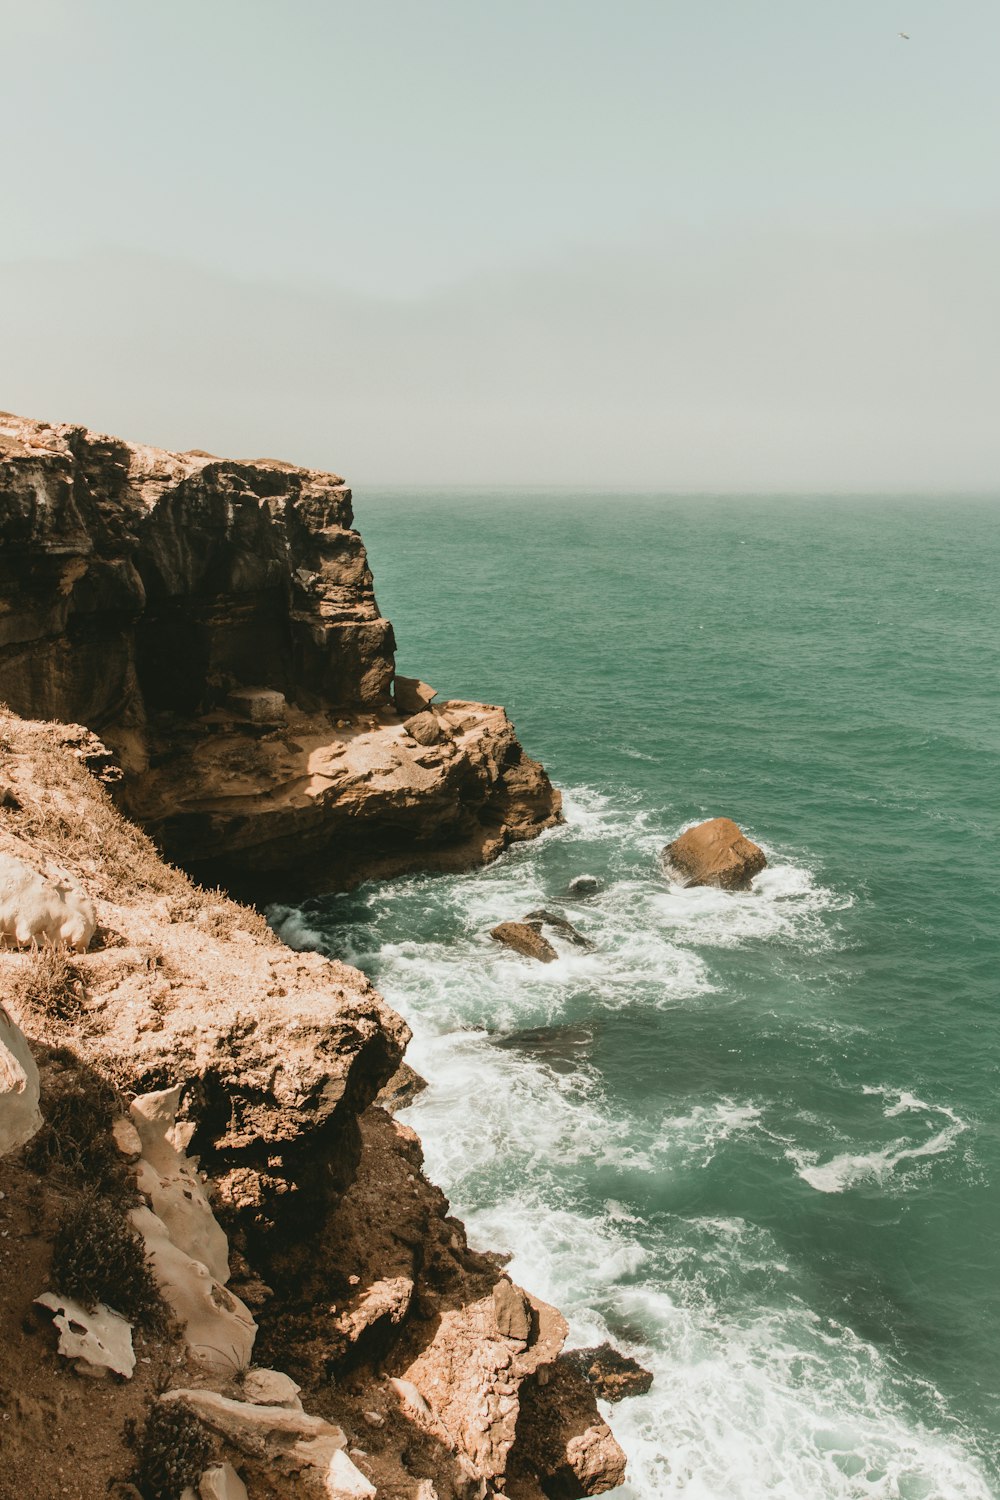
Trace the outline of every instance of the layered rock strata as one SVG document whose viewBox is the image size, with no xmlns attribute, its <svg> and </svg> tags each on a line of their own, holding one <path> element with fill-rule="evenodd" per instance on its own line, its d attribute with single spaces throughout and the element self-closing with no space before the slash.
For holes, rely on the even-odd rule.
<svg viewBox="0 0 1000 1500">
<path fill-rule="evenodd" d="M 564 1319 L 509 1281 L 499 1257 L 474 1252 L 440 1191 L 423 1176 L 419 1141 L 374 1101 L 399 1068 L 408 1030 L 357 970 L 284 947 L 254 911 L 200 888 L 160 859 L 148 839 L 121 817 L 85 763 L 105 762 L 92 736 L 74 726 L 26 722 L 11 716 L 0 719 L 0 773 L 12 794 L 0 810 L 0 854 L 37 871 L 54 865 L 93 903 L 97 931 L 87 951 L 0 948 L 6 1046 L 30 1084 L 38 1057 L 46 1168 L 35 1155 L 39 1089 L 12 1075 L 0 1095 L 0 1127 L 10 1151 L 0 1159 L 3 1291 L 0 1300 L 0 1406 L 18 1415 L 4 1436 L 4 1475 L 22 1500 L 126 1496 L 134 1458 L 122 1437 L 129 1422 L 141 1428 L 155 1401 L 185 1400 L 211 1429 L 217 1450 L 205 1484 L 228 1472 L 258 1500 L 354 1493 L 404 1500 L 469 1500 L 503 1494 L 517 1500 L 602 1493 L 621 1482 L 625 1460 L 597 1408 L 592 1387 L 563 1353 Z M 139 1200 L 128 1211 L 145 1242 L 174 1321 L 170 1331 L 137 1339 L 135 1364 L 106 1350 L 110 1308 L 97 1308 L 86 1328 L 51 1278 L 53 1237 L 67 1206 L 97 1190 L 91 1173 L 109 1151 L 127 1159 Z M 75 1117 L 65 1100 L 110 1083 L 118 1112 L 106 1141 L 69 1141 Z M 61 1356 L 49 1318 L 32 1321 L 36 1298 L 57 1318 Z M 119 1377 L 94 1382 L 102 1363 Z"/>
<path fill-rule="evenodd" d="M 492 857 L 513 840 L 530 837 L 559 819 L 559 798 L 541 767 L 524 753 L 502 708 L 468 703 L 432 704 L 433 688 L 402 678 L 396 695 L 393 628 L 379 613 L 362 539 L 354 528 L 351 493 L 340 477 L 271 460 L 229 461 L 198 452 L 171 453 L 65 426 L 0 415 L 0 700 L 25 717 L 78 722 L 101 734 L 124 772 L 119 799 L 173 858 L 211 884 L 288 891 L 290 879 L 335 884 L 437 862 L 456 868 Z"/>
</svg>

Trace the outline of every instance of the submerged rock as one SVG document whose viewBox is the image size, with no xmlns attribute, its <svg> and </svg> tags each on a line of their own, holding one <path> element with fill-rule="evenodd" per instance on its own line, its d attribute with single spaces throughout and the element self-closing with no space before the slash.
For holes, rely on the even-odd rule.
<svg viewBox="0 0 1000 1500">
<path fill-rule="evenodd" d="M 688 829 L 662 850 L 661 859 L 666 873 L 679 875 L 687 886 L 713 886 L 729 890 L 746 890 L 750 888 L 753 877 L 767 866 L 766 856 L 759 847 L 744 836 L 736 824 L 728 818 L 720 817 L 704 822 Z"/>
<path fill-rule="evenodd" d="M 595 946 L 592 941 L 581 934 L 565 917 L 544 909 L 538 909 L 525 914 L 523 921 L 537 930 L 548 927 L 577 947 L 592 952 Z"/>
<path fill-rule="evenodd" d="M 525 922 L 506 921 L 491 929 L 490 936 L 496 941 L 527 957 L 543 962 L 552 962 L 558 958 L 558 953 L 549 941 L 533 926 Z"/>
<path fill-rule="evenodd" d="M 568 894 L 577 896 L 594 894 L 602 890 L 601 882 L 595 875 L 583 874 L 570 881 L 567 890 Z"/>
</svg>

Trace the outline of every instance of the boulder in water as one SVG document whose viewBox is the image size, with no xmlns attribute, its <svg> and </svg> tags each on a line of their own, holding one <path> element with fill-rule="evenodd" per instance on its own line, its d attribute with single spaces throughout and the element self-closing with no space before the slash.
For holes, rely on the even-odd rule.
<svg viewBox="0 0 1000 1500">
<path fill-rule="evenodd" d="M 736 824 L 728 818 L 718 817 L 689 828 L 662 851 L 661 859 L 667 873 L 679 875 L 686 886 L 713 886 L 728 890 L 746 890 L 750 888 L 753 877 L 767 866 L 766 856 L 759 847 L 744 836 Z"/>
<path fill-rule="evenodd" d="M 490 931 L 491 937 L 502 944 L 528 957 L 544 962 L 550 962 L 558 959 L 558 953 L 552 945 L 537 928 L 525 922 L 506 921 L 501 923 Z"/>
<path fill-rule="evenodd" d="M 524 915 L 523 922 L 538 931 L 547 926 L 574 945 L 591 952 L 595 945 L 578 931 L 564 916 L 540 908 Z"/>
<path fill-rule="evenodd" d="M 646 1394 L 653 1382 L 653 1375 L 634 1359 L 622 1353 L 606 1342 L 599 1346 L 572 1351 L 566 1358 L 579 1370 L 601 1399 L 613 1402 L 635 1395 Z"/>
<path fill-rule="evenodd" d="M 567 890 L 568 894 L 576 896 L 594 894 L 600 891 L 601 883 L 598 877 L 588 874 L 582 874 L 570 881 Z"/>
</svg>

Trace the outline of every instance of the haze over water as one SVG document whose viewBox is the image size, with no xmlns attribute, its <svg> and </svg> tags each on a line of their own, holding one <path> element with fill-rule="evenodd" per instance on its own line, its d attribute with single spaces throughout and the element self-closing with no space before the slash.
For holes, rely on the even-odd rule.
<svg viewBox="0 0 1000 1500">
<path fill-rule="evenodd" d="M 513 1250 L 512 1275 L 567 1311 L 576 1344 L 612 1338 L 656 1371 L 652 1392 L 614 1408 L 613 1424 L 631 1459 L 626 1496 L 742 1500 L 765 1496 L 986 1500 L 1000 1485 L 1000 1231 L 996 908 L 1000 739 L 994 710 L 1000 635 L 994 571 L 1000 508 L 984 501 L 685 499 L 645 496 L 363 494 L 356 503 L 383 610 L 396 624 L 400 670 L 422 674 L 445 695 L 506 703 L 525 744 L 566 791 L 567 825 L 485 870 L 458 877 L 419 876 L 314 901 L 284 917 L 283 933 L 358 962 L 415 1029 L 410 1059 L 431 1083 L 408 1116 L 424 1140 L 429 1166 L 479 1244 Z M 768 851 L 769 867 L 750 894 L 679 890 L 659 874 L 657 851 L 684 826 L 717 813 L 731 816 Z M 543 967 L 496 949 L 488 928 L 542 904 L 562 909 L 598 946 Z M 586 872 L 603 881 L 598 896 L 566 899 L 568 880 Z"/>
</svg>

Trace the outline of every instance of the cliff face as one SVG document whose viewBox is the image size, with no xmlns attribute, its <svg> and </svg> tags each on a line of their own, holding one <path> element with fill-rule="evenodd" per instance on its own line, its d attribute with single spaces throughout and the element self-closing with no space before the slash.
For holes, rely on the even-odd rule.
<svg viewBox="0 0 1000 1500">
<path fill-rule="evenodd" d="M 394 678 L 392 627 L 379 615 L 348 492 L 339 478 L 270 461 L 243 463 L 137 447 L 84 431 L 0 416 L 0 697 L 13 711 L 0 716 L 0 1407 L 17 1418 L 4 1431 L 0 1481 L 25 1500 L 180 1494 L 148 1480 L 123 1435 L 181 1401 L 198 1413 L 225 1465 L 205 1472 L 200 1494 L 250 1495 L 256 1500 L 383 1495 L 388 1500 L 534 1500 L 602 1493 L 621 1482 L 625 1463 L 578 1365 L 563 1355 L 564 1319 L 502 1275 L 502 1258 L 473 1252 L 440 1191 L 423 1178 L 419 1141 L 379 1103 L 408 1042 L 408 1029 L 357 970 L 282 946 L 257 912 L 192 882 L 287 892 L 304 882 L 343 883 L 412 866 L 473 864 L 557 821 L 560 801 L 543 770 L 524 754 L 502 709 L 460 701 L 436 705 L 420 684 Z M 94 1315 L 125 1338 L 109 1307 L 57 1311 L 73 1289 L 58 1281 L 83 1253 L 65 1228 L 95 1216 L 138 1232 L 174 1321 L 146 1328 L 126 1384 L 74 1378 L 34 1302 L 41 1293 L 74 1350 Z M 166 865 L 137 820 L 184 871 Z M 99 1254 L 97 1274 L 119 1260 Z"/>
<path fill-rule="evenodd" d="M 525 1500 L 599 1493 L 620 1482 L 624 1462 L 585 1382 L 561 1351 L 567 1327 L 559 1314 L 511 1284 L 498 1257 L 474 1253 L 442 1194 L 423 1177 L 419 1141 L 376 1101 L 401 1060 L 408 1029 L 360 973 L 342 964 L 285 948 L 258 915 L 163 864 L 147 838 L 120 816 L 85 764 L 101 755 L 85 730 L 0 716 L 0 883 L 12 859 L 87 894 L 98 923 L 89 950 L 66 956 L 53 949 L 0 950 L 0 1408 L 13 1415 L 3 1434 L 0 1493 L 24 1500 L 98 1500 L 137 1494 L 126 1483 L 137 1462 L 123 1430 L 180 1391 L 215 1433 L 216 1456 L 236 1467 L 254 1500 L 383 1498 L 388 1500 L 482 1500 L 490 1493 Z M 166 1330 L 135 1331 L 137 1361 L 127 1383 L 83 1378 L 59 1355 L 48 1318 L 32 1310 L 41 1293 L 63 1295 L 56 1247 L 68 1214 L 97 1197 L 114 1207 L 123 1193 L 151 1253 L 176 1322 Z M 133 1163 L 145 1151 L 130 1187 L 112 1163 L 118 1152 Z M 195 1335 L 188 1324 L 198 1287 L 206 1287 Z"/>
<path fill-rule="evenodd" d="M 173 454 L 100 436 L 74 426 L 50 426 L 4 414 L 0 418 L 0 699 L 20 715 L 86 724 L 109 743 L 125 773 L 120 800 L 176 860 L 212 883 L 265 885 L 282 871 L 331 883 L 436 862 L 457 866 L 493 856 L 513 839 L 528 837 L 559 819 L 559 798 L 542 769 L 524 754 L 502 709 L 469 703 L 425 706 L 394 690 L 394 641 L 391 625 L 379 615 L 363 543 L 354 528 L 350 492 L 339 477 L 270 460 L 228 461 L 200 453 Z"/>
</svg>

